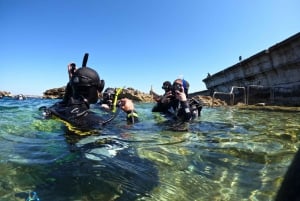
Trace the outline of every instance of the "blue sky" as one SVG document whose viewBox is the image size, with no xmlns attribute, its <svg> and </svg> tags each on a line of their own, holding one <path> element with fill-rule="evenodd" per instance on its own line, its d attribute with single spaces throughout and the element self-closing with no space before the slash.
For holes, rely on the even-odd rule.
<svg viewBox="0 0 300 201">
<path fill-rule="evenodd" d="M 190 93 L 207 89 L 202 81 L 208 73 L 213 74 L 238 62 L 239 56 L 247 58 L 299 32 L 300 24 L 300 0 L 128 0 L 0 0 L 0 22 L 1 26 L 0 41 L 0 90 L 6 90 L 14 94 L 41 95 L 48 89 L 64 86 L 68 82 L 67 65 L 71 60 L 80 66 L 84 53 L 89 53 L 88 66 L 97 70 L 101 78 L 105 80 L 107 87 L 132 87 L 144 92 L 149 92 L 151 85 L 155 91 L 162 94 L 161 85 L 166 80 L 174 81 L 178 76 L 183 76 L 190 84 Z"/>
</svg>

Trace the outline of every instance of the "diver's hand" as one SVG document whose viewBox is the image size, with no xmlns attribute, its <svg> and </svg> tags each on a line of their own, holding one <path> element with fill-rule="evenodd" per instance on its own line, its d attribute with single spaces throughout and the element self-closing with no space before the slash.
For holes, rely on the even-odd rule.
<svg viewBox="0 0 300 201">
<path fill-rule="evenodd" d="M 73 75 L 73 74 L 76 70 L 76 66 L 74 66 L 73 67 L 74 63 L 69 63 L 67 67 L 68 69 L 69 78 L 71 79 Z"/>
<path fill-rule="evenodd" d="M 184 91 L 184 88 L 182 87 L 181 91 L 176 90 L 175 93 L 177 94 L 175 95 L 176 99 L 178 99 L 180 101 L 185 102 L 183 101 L 187 101 L 187 99 L 186 95 Z"/>
<path fill-rule="evenodd" d="M 107 110 L 110 110 L 110 108 L 108 104 L 102 104 L 101 103 L 100 108 Z"/>
<path fill-rule="evenodd" d="M 173 96 L 172 91 L 170 91 L 166 93 L 162 96 L 161 101 L 161 103 L 169 103 L 172 96 Z"/>
<path fill-rule="evenodd" d="M 134 110 L 134 106 L 133 101 L 127 98 L 122 98 L 120 101 L 120 105 L 121 109 L 125 112 L 133 111 Z"/>
</svg>

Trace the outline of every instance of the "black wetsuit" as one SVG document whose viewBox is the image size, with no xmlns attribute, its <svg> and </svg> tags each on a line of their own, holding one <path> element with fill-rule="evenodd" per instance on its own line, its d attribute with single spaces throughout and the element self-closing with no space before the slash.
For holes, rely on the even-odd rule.
<svg viewBox="0 0 300 201">
<path fill-rule="evenodd" d="M 105 121 L 104 119 L 100 117 L 97 113 L 92 112 L 88 103 L 83 99 L 74 99 L 71 97 L 67 103 L 63 102 L 59 102 L 55 104 L 47 109 L 50 113 L 48 113 L 54 115 L 57 117 L 69 123 L 73 126 L 83 131 L 95 129 L 101 129 Z"/>
<path fill-rule="evenodd" d="M 174 119 L 183 122 L 188 122 L 192 119 L 192 115 L 188 101 L 180 101 L 174 98 L 172 98 L 169 103 L 163 103 L 160 101 L 153 107 L 152 112 L 160 112 L 164 114 L 172 116 Z"/>
</svg>

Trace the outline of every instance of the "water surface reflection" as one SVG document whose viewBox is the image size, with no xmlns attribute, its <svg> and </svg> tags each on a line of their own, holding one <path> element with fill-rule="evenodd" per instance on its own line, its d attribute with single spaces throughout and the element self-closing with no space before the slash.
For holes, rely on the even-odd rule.
<svg viewBox="0 0 300 201">
<path fill-rule="evenodd" d="M 24 200 L 27 192 L 33 190 L 37 192 L 41 200 L 173 200 L 273 200 L 282 181 L 283 176 L 295 153 L 299 144 L 299 113 L 294 113 L 246 110 L 240 110 L 233 108 L 204 108 L 201 116 L 195 123 L 191 124 L 189 132 L 171 132 L 163 122 L 165 120 L 151 113 L 152 104 L 137 104 L 137 109 L 141 116 L 142 121 L 134 126 L 127 126 L 122 116 L 118 117 L 113 124 L 106 126 L 99 134 L 80 139 L 69 137 L 62 123 L 54 120 L 45 120 L 41 118 L 38 108 L 43 105 L 51 105 L 54 101 L 35 99 L 21 102 L 10 100 L 0 100 L 0 150 L 0 170 L 1 174 L 0 183 L 0 196 L 6 200 Z"/>
</svg>

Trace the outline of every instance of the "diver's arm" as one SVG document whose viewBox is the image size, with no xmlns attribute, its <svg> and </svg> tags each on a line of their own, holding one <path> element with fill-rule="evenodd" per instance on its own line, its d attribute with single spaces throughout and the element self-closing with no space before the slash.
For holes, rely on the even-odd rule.
<svg viewBox="0 0 300 201">
<path fill-rule="evenodd" d="M 181 91 L 175 91 L 176 93 L 176 100 L 177 98 L 180 102 L 180 110 L 178 114 L 180 118 L 187 122 L 190 120 L 191 120 L 192 114 L 190 108 L 190 106 L 185 93 L 183 89 L 183 87 Z"/>
<path fill-rule="evenodd" d="M 76 64 L 74 63 L 70 63 L 70 65 L 69 63 L 67 67 L 68 69 L 69 80 L 71 80 L 71 79 L 73 75 L 76 70 Z"/>
<path fill-rule="evenodd" d="M 131 100 L 127 98 L 122 98 L 120 101 L 121 104 L 120 105 L 122 110 L 127 114 L 126 119 L 127 117 L 127 122 L 130 123 L 134 123 L 138 122 L 138 115 L 134 108 L 134 104 L 133 104 L 132 100 Z"/>
<path fill-rule="evenodd" d="M 161 100 L 162 96 L 156 93 L 151 89 L 150 91 L 150 95 L 152 95 L 154 100 L 157 102 L 159 102 Z"/>
<path fill-rule="evenodd" d="M 158 101 L 156 105 L 152 108 L 152 112 L 166 112 L 170 106 L 171 99 L 175 96 L 173 96 L 171 91 L 170 91 L 166 93 L 158 100 Z"/>
<path fill-rule="evenodd" d="M 188 102 L 189 101 L 180 101 L 180 104 L 181 108 L 179 113 L 178 114 L 181 119 L 186 122 L 190 121 L 192 117 L 192 112 L 191 114 L 190 106 Z"/>
</svg>

